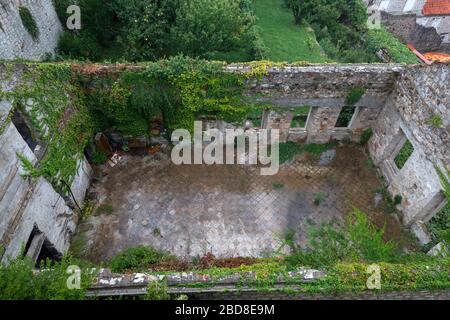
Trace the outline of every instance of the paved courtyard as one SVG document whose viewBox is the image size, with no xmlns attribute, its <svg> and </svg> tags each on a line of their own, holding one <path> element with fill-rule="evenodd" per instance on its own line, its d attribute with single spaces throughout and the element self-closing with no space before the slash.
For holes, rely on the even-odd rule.
<svg viewBox="0 0 450 320">
<path fill-rule="evenodd" d="M 168 155 L 162 152 L 152 155 L 140 156 L 126 155 L 120 167 L 104 166 L 98 175 L 103 176 L 93 183 L 90 194 L 95 194 L 98 204 L 109 207 L 109 212 L 95 213 L 80 224 L 77 244 L 83 243 L 83 255 L 90 260 L 98 262 L 109 258 L 123 249 L 140 245 L 150 245 L 159 250 L 166 250 L 179 257 L 188 258 L 203 255 L 211 251 L 216 257 L 259 257 L 278 251 L 283 235 L 290 230 L 294 231 L 298 242 L 305 247 L 307 243 L 307 230 L 310 225 L 335 218 L 341 218 L 355 206 L 368 213 L 371 219 L 380 226 L 386 224 L 388 234 L 393 237 L 401 233 L 400 224 L 393 216 L 382 212 L 376 191 L 380 186 L 375 170 L 360 146 L 343 146 L 334 148 L 321 155 L 300 154 L 289 163 L 283 165 L 276 176 L 261 176 L 259 168 L 251 166 L 225 165 L 173 165 Z"/>
</svg>

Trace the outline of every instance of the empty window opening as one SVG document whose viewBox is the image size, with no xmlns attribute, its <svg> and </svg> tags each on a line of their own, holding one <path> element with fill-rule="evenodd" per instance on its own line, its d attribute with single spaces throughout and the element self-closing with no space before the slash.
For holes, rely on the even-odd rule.
<svg viewBox="0 0 450 320">
<path fill-rule="evenodd" d="M 397 155 L 395 156 L 394 161 L 398 169 L 401 170 L 404 166 L 413 153 L 414 152 L 414 148 L 410 141 L 406 140 Z"/>
<path fill-rule="evenodd" d="M 16 109 L 15 109 L 13 114 L 12 117 L 12 122 L 24 140 L 33 152 L 38 144 L 36 140 L 33 137 L 32 132 L 26 122 L 24 117 L 20 111 Z"/>
<path fill-rule="evenodd" d="M 344 107 L 343 107 L 340 113 L 335 126 L 338 127 L 345 128 L 349 126 L 354 115 L 356 110 L 356 107 L 350 106 L 346 106 Z"/>
<path fill-rule="evenodd" d="M 291 122 L 291 128 L 306 128 L 306 123 L 307 125 L 308 118 L 310 111 L 311 108 L 307 106 L 303 107 L 300 107 L 295 109 L 293 118 Z"/>
<path fill-rule="evenodd" d="M 28 257 L 35 263 L 35 267 L 38 268 L 41 266 L 41 263 L 47 260 L 53 261 L 57 261 L 61 259 L 61 255 L 48 240 L 42 232 L 35 226 L 30 234 L 26 244 L 24 252 L 24 256 Z"/>
<path fill-rule="evenodd" d="M 48 260 L 52 262 L 61 260 L 62 256 L 46 238 L 45 238 L 39 254 L 36 261 L 36 266 L 38 267 L 40 266 L 42 262 L 44 262 Z"/>
</svg>

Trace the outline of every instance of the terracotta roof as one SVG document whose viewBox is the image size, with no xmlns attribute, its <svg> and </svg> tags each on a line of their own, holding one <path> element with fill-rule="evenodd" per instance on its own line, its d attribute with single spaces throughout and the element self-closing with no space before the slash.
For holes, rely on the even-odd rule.
<svg viewBox="0 0 450 320">
<path fill-rule="evenodd" d="M 428 52 L 430 53 L 425 53 L 424 55 L 428 60 L 440 62 L 446 63 L 450 62 L 450 54 L 441 53 L 437 52 Z"/>
<path fill-rule="evenodd" d="M 450 0 L 427 0 L 424 6 L 422 11 L 424 16 L 431 15 L 450 15 Z"/>
</svg>

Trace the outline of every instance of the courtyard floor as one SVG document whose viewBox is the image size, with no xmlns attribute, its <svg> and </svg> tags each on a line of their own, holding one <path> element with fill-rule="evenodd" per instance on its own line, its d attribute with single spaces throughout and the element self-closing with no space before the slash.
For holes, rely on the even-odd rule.
<svg viewBox="0 0 450 320">
<path fill-rule="evenodd" d="M 273 176 L 261 176 L 259 168 L 252 166 L 226 165 L 174 165 L 167 154 L 162 152 L 152 155 L 141 156 L 125 155 L 120 166 L 112 167 L 105 165 L 99 168 L 89 194 L 96 199 L 96 207 L 100 204 L 107 208 L 103 213 L 94 211 L 92 215 L 80 223 L 78 233 L 74 241 L 78 254 L 94 262 L 104 261 L 124 249 L 141 245 L 149 245 L 159 250 L 164 250 L 182 258 L 202 256 L 210 252 L 217 257 L 262 257 L 280 250 L 283 237 L 288 231 L 294 232 L 298 243 L 303 246 L 307 245 L 308 226 L 335 218 L 341 218 L 355 207 L 367 213 L 372 221 L 380 227 L 386 226 L 387 238 L 403 238 L 403 231 L 394 215 L 384 212 L 385 205 L 380 192 L 381 185 L 375 169 L 360 146 L 340 145 L 320 155 L 300 154 L 289 163 L 282 165 L 278 174 Z"/>
</svg>

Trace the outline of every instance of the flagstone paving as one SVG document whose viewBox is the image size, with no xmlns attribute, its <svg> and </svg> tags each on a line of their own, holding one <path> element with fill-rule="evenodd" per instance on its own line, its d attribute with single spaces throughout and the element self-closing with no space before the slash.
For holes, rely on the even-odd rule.
<svg viewBox="0 0 450 320">
<path fill-rule="evenodd" d="M 284 234 L 292 230 L 299 244 L 307 246 L 307 231 L 309 226 L 333 219 L 339 219 L 356 207 L 368 213 L 371 219 L 381 227 L 386 224 L 388 237 L 398 237 L 401 233 L 400 224 L 393 215 L 385 213 L 380 202 L 380 184 L 375 169 L 361 147 L 342 145 L 321 155 L 300 154 L 289 163 L 282 165 L 278 174 L 273 176 L 262 176 L 258 167 L 238 165 L 174 165 L 167 154 L 160 152 L 154 155 L 140 156 L 126 155 L 120 167 L 104 166 L 101 170 L 103 177 L 93 183 L 90 193 L 95 193 L 99 204 L 112 206 L 113 213 L 94 214 L 80 224 L 78 237 L 84 240 L 84 257 L 96 262 L 105 260 L 124 249 L 140 245 L 149 245 L 160 250 L 166 250 L 179 257 L 190 258 L 211 252 L 218 257 L 259 257 L 278 252 Z"/>
</svg>

